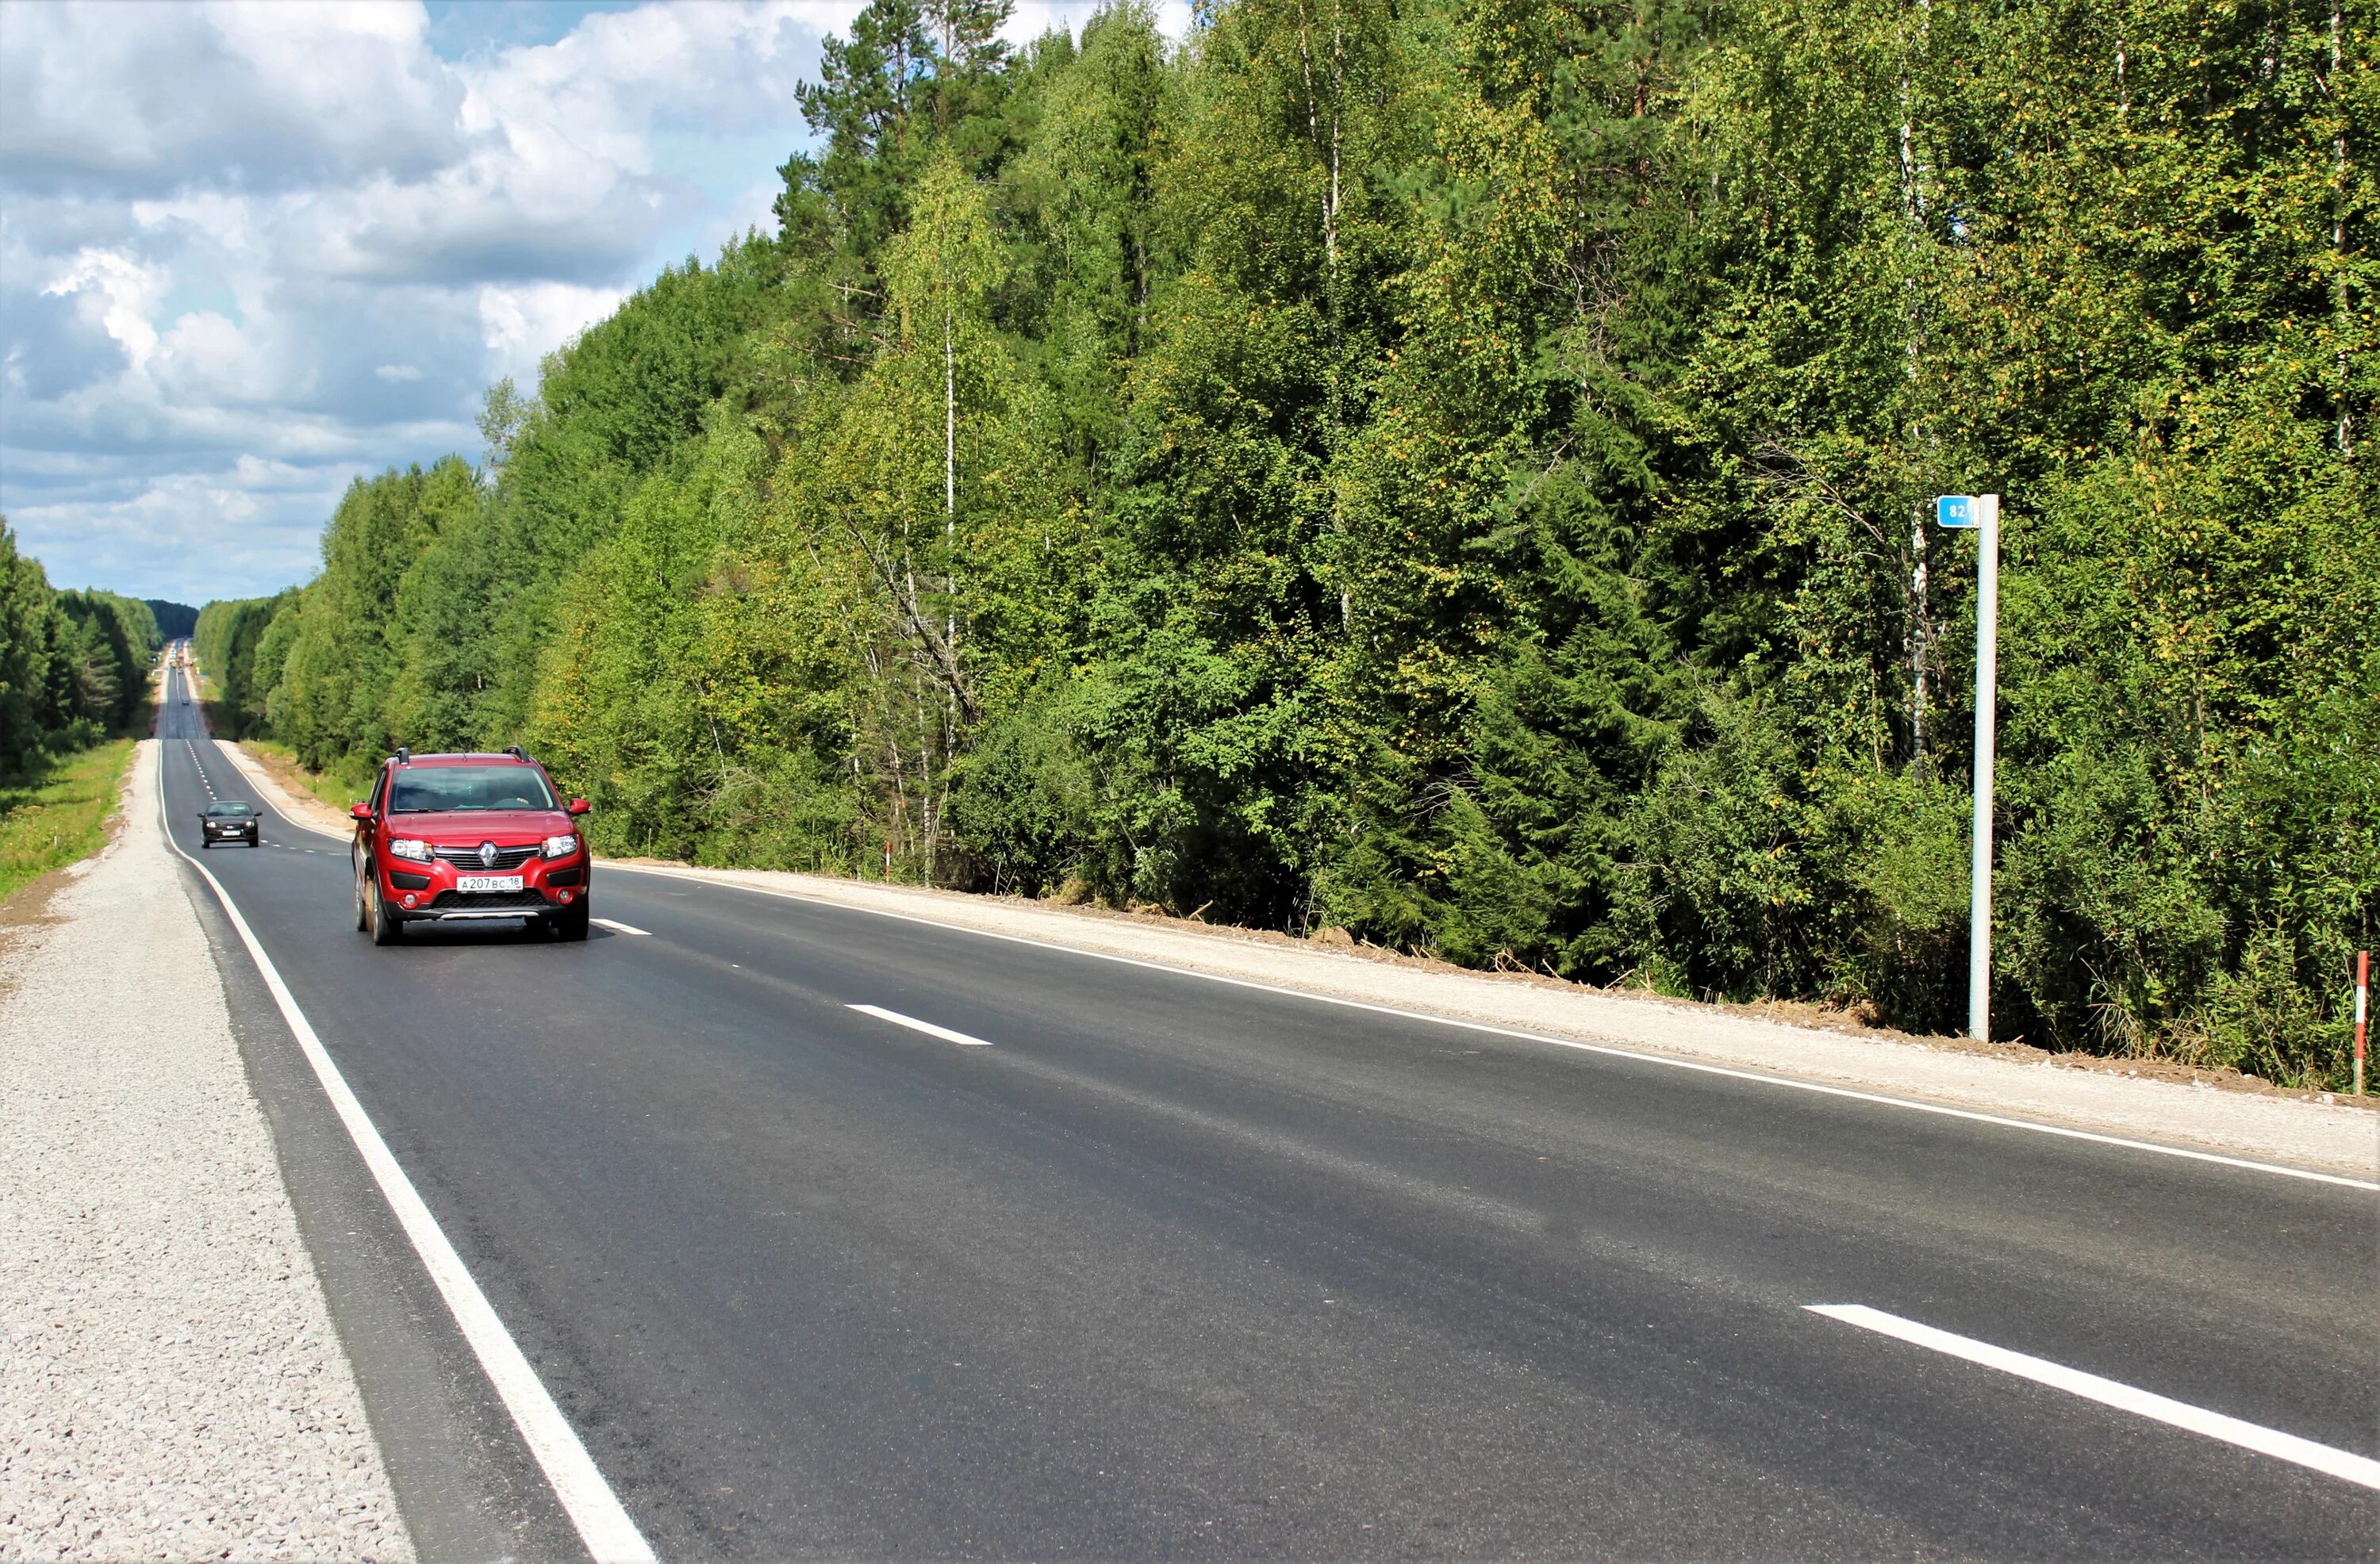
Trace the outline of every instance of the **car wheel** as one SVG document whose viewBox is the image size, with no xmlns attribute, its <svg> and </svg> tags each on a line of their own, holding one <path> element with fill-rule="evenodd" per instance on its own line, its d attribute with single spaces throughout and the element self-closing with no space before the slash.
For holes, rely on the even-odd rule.
<svg viewBox="0 0 2380 1564">
<path fill-rule="evenodd" d="M 212 839 L 205 837 L 202 833 L 201 845 L 202 850 L 206 850 L 212 847 Z"/>
<path fill-rule="evenodd" d="M 375 884 L 371 892 L 371 939 L 375 946 L 389 946 L 398 942 L 402 932 L 402 923 L 388 903 L 385 897 Z"/>
<path fill-rule="evenodd" d="M 556 938 L 565 941 L 583 941 L 589 937 L 589 903 L 582 901 L 550 916 L 550 925 Z"/>
<path fill-rule="evenodd" d="M 356 878 L 355 902 L 355 927 L 359 932 L 368 931 L 370 927 L 369 915 L 362 879 L 359 875 Z"/>
</svg>

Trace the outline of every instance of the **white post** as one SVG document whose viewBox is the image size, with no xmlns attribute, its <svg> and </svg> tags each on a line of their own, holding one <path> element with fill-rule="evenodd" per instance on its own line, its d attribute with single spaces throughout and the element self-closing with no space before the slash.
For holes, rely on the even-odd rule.
<svg viewBox="0 0 2380 1564">
<path fill-rule="evenodd" d="M 1978 578 L 1970 975 L 1969 1035 L 1977 1041 L 1989 1041 L 1989 1010 L 1993 797 L 1996 752 L 1997 618 L 1999 495 L 1977 495 Z"/>
</svg>

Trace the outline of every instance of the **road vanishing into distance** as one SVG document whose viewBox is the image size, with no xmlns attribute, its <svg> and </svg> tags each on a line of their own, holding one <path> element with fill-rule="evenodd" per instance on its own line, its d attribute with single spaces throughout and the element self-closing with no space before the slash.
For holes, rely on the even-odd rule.
<svg viewBox="0 0 2380 1564">
<path fill-rule="evenodd" d="M 2371 1557 L 2380 1530 L 2380 1196 L 2362 1189 L 1606 1057 L 762 892 L 606 867 L 594 876 L 594 937 L 568 945 L 501 925 L 422 932 L 381 950 L 356 932 L 346 844 L 264 810 L 262 848 L 200 850 L 195 817 L 212 796 L 250 797 L 171 672 L 163 713 L 163 806 L 176 843 L 215 879 L 643 1541 L 662 1558 L 2091 1557 Z M 586 1497 L 561 1494 L 431 1280 L 212 890 L 182 867 L 214 940 L 246 1057 L 422 1557 L 584 1557 Z"/>
</svg>

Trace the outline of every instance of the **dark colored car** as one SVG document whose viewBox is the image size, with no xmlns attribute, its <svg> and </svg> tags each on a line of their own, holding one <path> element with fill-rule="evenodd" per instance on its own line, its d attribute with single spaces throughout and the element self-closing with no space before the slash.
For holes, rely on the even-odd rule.
<svg viewBox="0 0 2380 1564">
<path fill-rule="evenodd" d="M 584 798 L 564 802 L 541 766 L 516 748 L 498 754 L 413 755 L 402 748 L 380 768 L 370 800 L 352 806 L 357 927 L 382 945 L 396 942 L 407 923 L 530 919 L 559 939 L 582 941 L 588 935 L 591 861 L 575 822 L 590 808 Z"/>
<path fill-rule="evenodd" d="M 237 801 L 219 801 L 211 805 L 200 817 L 202 848 L 228 842 L 239 842 L 252 847 L 261 845 L 260 819 L 253 806 L 249 803 Z"/>
</svg>

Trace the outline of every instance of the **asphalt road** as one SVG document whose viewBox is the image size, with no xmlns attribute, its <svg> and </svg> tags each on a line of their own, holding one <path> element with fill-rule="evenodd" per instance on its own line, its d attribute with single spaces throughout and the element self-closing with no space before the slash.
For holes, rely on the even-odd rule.
<svg viewBox="0 0 2380 1564">
<path fill-rule="evenodd" d="M 635 1522 L 663 1558 L 1620 1556 L 2368 1557 L 2380 1550 L 2380 1492 L 1809 1312 L 1818 1303 L 1858 1303 L 2367 1457 L 2380 1456 L 2380 1195 L 1493 1037 L 762 893 L 602 869 L 592 911 L 639 929 L 566 946 L 488 925 L 376 950 L 353 930 L 346 848 L 266 812 L 263 847 L 203 855 Z M 373 1414 L 426 1551 L 567 1551 L 572 1537 L 395 1250 L 373 1245 L 362 1195 L 310 1224 Z M 162 716 L 169 821 L 191 853 L 206 793 L 248 794 L 173 689 Z M 307 1121 L 309 1080 L 272 1064 L 266 1016 L 251 1065 L 278 1124 Z M 355 1182 L 328 1141 L 288 1162 L 294 1179 Z M 969 1048 L 854 1010 L 869 1004 L 990 1043 Z M 431 1513 L 471 1484 L 476 1520 L 447 1526 Z"/>
</svg>

